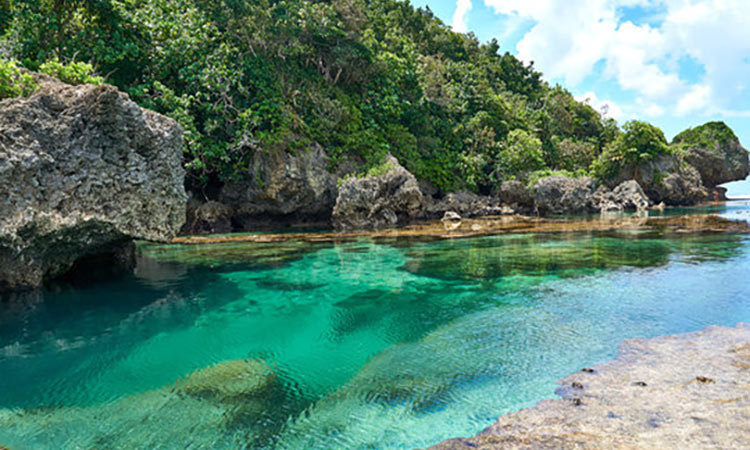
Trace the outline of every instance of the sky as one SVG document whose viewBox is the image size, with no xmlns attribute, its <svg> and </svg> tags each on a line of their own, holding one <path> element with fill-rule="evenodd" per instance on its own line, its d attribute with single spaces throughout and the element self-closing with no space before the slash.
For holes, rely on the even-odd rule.
<svg viewBox="0 0 750 450">
<path fill-rule="evenodd" d="M 560 83 L 582 101 L 586 101 L 621 124 L 630 119 L 646 120 L 662 128 L 669 139 L 684 129 L 713 120 L 724 120 L 735 132 L 744 146 L 750 146 L 750 0 L 410 0 L 415 7 L 428 7 L 442 20 L 456 31 L 474 33 L 482 43 L 496 37 L 503 51 L 508 51 L 527 63 L 531 61 L 549 83 Z M 750 181 L 729 184 L 729 195 L 750 195 Z"/>
</svg>

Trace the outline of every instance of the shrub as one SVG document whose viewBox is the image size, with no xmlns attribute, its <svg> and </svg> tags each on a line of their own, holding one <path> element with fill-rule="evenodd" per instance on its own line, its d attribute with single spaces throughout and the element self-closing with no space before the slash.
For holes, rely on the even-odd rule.
<svg viewBox="0 0 750 450">
<path fill-rule="evenodd" d="M 104 78 L 94 74 L 94 69 L 91 64 L 80 62 L 72 62 L 68 64 L 63 64 L 56 58 L 42 64 L 39 69 L 40 72 L 53 76 L 66 83 L 73 84 L 90 84 L 99 85 L 104 82 Z"/>
<path fill-rule="evenodd" d="M 30 95 L 35 90 L 37 86 L 31 74 L 23 72 L 14 60 L 0 59 L 0 99 L 17 97 Z"/>
<path fill-rule="evenodd" d="M 671 153 L 663 132 L 658 127 L 642 121 L 629 121 L 623 127 L 624 132 L 619 134 L 592 165 L 592 172 L 601 179 L 611 178 L 616 175 L 621 167 L 634 167 L 653 160 L 658 156 Z"/>
</svg>

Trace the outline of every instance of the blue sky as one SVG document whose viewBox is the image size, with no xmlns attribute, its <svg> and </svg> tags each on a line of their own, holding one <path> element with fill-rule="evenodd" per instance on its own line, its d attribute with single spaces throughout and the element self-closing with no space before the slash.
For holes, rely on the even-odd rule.
<svg viewBox="0 0 750 450">
<path fill-rule="evenodd" d="M 743 145 L 750 147 L 750 0 L 411 0 L 412 5 L 429 8 L 456 31 L 473 32 L 482 42 L 497 38 L 503 51 L 509 51 L 525 62 L 533 61 L 549 82 L 562 84 L 579 99 L 589 101 L 597 110 L 606 106 L 609 115 L 622 123 L 631 119 L 646 120 L 661 127 L 670 139 L 681 130 L 713 120 L 723 120 L 734 129 Z M 730 185 L 730 195 L 750 195 L 750 181 Z"/>
</svg>

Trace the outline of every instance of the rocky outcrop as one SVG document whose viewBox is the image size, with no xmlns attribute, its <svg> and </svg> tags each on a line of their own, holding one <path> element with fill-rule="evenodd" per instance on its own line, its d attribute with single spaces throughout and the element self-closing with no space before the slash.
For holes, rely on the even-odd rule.
<svg viewBox="0 0 750 450">
<path fill-rule="evenodd" d="M 424 217 L 433 219 L 442 217 L 447 212 L 454 212 L 465 218 L 489 216 L 514 213 L 508 206 L 503 206 L 499 198 L 487 196 L 481 196 L 468 191 L 458 191 L 458 192 L 446 194 L 443 198 L 436 200 L 428 197 L 426 203 Z"/>
<path fill-rule="evenodd" d="M 621 347 L 616 361 L 585 369 L 560 381 L 559 399 L 542 401 L 534 407 L 501 417 L 497 422 L 473 438 L 449 440 L 430 448 L 437 450 L 462 449 L 513 449 L 522 448 L 589 449 L 610 448 L 625 449 L 746 448 L 750 433 L 750 403 L 748 399 L 748 385 L 750 378 L 750 326 L 741 324 L 734 328 L 713 326 L 696 333 L 626 341 Z"/>
<path fill-rule="evenodd" d="M 575 214 L 597 212 L 599 209 L 593 197 L 596 187 L 595 181 L 590 177 L 573 178 L 562 176 L 552 176 L 539 180 L 534 187 L 534 196 L 536 209 L 541 215 L 558 214 Z"/>
<path fill-rule="evenodd" d="M 639 184 L 635 180 L 630 180 L 622 183 L 611 191 L 604 186 L 600 186 L 594 194 L 594 201 L 602 212 L 630 210 L 643 211 L 647 209 L 650 205 L 649 199 Z"/>
<path fill-rule="evenodd" d="M 345 179 L 339 188 L 338 196 L 333 210 L 332 219 L 334 227 L 339 230 L 360 229 L 373 229 L 397 226 L 408 222 L 420 216 L 423 210 L 424 199 L 416 178 L 402 166 L 392 156 L 388 156 L 384 164 L 385 172 L 378 175 L 362 177 L 352 177 Z"/>
<path fill-rule="evenodd" d="M 630 166 L 622 168 L 618 176 L 606 182 L 611 188 L 625 181 L 634 180 L 640 185 L 650 200 L 655 203 L 664 203 L 671 206 L 686 205 L 692 205 L 708 198 L 708 192 L 704 186 L 699 172 L 678 155 L 662 155 L 654 160 L 635 167 Z"/>
<path fill-rule="evenodd" d="M 115 254 L 133 239 L 164 241 L 174 236 L 185 221 L 184 172 L 182 166 L 182 132 L 176 122 L 158 114 L 142 109 L 113 87 L 88 85 L 72 86 L 38 74 L 39 89 L 29 98 L 0 100 L 0 250 L 0 288 L 24 288 L 38 286 L 45 280 L 59 275 L 70 269 L 76 261 L 92 255 Z"/>
<path fill-rule="evenodd" d="M 750 173 L 750 162 L 748 158 L 748 151 L 741 146 L 738 138 L 724 122 L 710 122 L 701 126 L 684 131 L 674 138 L 673 147 L 684 154 L 685 160 L 699 172 L 704 185 L 710 189 L 724 183 L 745 179 Z"/>
<path fill-rule="evenodd" d="M 534 205 L 534 199 L 533 192 L 529 189 L 524 184 L 519 181 L 513 180 L 508 180 L 501 183 L 499 192 L 499 196 L 503 204 L 507 205 L 513 209 L 520 211 L 527 211 L 532 209 Z"/>
<path fill-rule="evenodd" d="M 229 233 L 233 230 L 232 219 L 235 211 L 229 206 L 215 201 L 210 200 L 204 203 L 197 200 L 191 196 L 187 203 L 186 217 L 186 221 L 180 233 L 193 235 L 200 234 L 216 234 Z"/>
<path fill-rule="evenodd" d="M 247 171 L 241 180 L 227 182 L 221 190 L 218 201 L 233 208 L 235 221 L 240 230 L 251 230 L 258 227 L 279 225 L 285 223 L 328 222 L 336 200 L 336 176 L 327 170 L 328 157 L 322 147 L 314 145 L 309 148 L 292 153 L 284 149 L 268 150 L 249 149 L 254 155 Z"/>
</svg>

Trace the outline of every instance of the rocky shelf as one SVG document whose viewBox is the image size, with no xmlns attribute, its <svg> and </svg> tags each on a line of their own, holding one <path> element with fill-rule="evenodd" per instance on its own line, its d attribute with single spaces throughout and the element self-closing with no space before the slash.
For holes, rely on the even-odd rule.
<svg viewBox="0 0 750 450">
<path fill-rule="evenodd" d="M 620 346 L 618 359 L 570 375 L 559 382 L 561 387 L 555 392 L 563 398 L 543 401 L 533 407 L 500 417 L 497 422 L 478 435 L 467 439 L 451 439 L 430 448 L 434 450 L 463 449 L 498 449 L 533 448 L 537 449 L 640 448 L 646 449 L 661 448 L 685 449 L 692 448 L 714 448 L 735 449 L 746 448 L 750 438 L 750 324 L 739 324 L 734 328 L 712 326 L 698 332 L 647 339 L 627 340 Z"/>
</svg>

